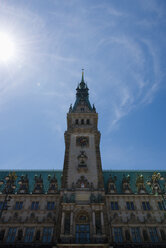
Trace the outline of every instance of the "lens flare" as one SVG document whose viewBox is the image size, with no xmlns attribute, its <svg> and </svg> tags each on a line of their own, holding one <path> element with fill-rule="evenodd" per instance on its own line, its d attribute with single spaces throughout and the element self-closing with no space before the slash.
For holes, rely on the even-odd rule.
<svg viewBox="0 0 166 248">
<path fill-rule="evenodd" d="M 15 45 L 12 39 L 12 37 L 11 37 L 7 34 L 0 32 L 0 60 L 4 62 L 7 62 L 13 59 L 15 55 Z"/>
</svg>

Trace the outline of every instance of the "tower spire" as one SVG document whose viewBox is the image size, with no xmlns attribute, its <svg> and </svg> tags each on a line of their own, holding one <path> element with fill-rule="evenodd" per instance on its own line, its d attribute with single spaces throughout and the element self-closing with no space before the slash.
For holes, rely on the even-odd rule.
<svg viewBox="0 0 166 248">
<path fill-rule="evenodd" d="M 84 69 L 82 69 L 82 78 L 81 82 L 85 83 L 84 82 Z"/>
</svg>

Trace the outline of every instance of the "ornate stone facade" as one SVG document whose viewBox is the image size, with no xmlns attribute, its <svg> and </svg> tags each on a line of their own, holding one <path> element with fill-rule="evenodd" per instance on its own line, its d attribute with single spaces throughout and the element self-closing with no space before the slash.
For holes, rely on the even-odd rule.
<svg viewBox="0 0 166 248">
<path fill-rule="evenodd" d="M 100 151 L 100 133 L 98 129 L 98 115 L 95 107 L 90 104 L 89 99 L 88 88 L 84 81 L 84 76 L 82 73 L 82 79 L 77 88 L 76 99 L 74 106 L 70 106 L 67 116 L 67 130 L 65 133 L 65 154 L 63 171 L 17 171 L 13 172 L 5 171 L 0 171 L 1 184 L 0 189 L 0 247 L 101 247 L 166 247 L 166 230 L 165 185 L 166 171 L 161 171 L 160 174 L 153 171 L 102 171 Z"/>
</svg>

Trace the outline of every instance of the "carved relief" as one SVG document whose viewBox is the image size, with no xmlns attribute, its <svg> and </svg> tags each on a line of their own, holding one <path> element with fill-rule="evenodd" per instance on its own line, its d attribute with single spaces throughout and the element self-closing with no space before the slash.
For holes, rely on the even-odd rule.
<svg viewBox="0 0 166 248">
<path fill-rule="evenodd" d="M 83 188 L 81 189 L 86 188 L 90 188 L 90 184 L 87 179 L 83 176 L 81 176 L 79 180 L 78 178 L 78 181 L 76 183 L 76 188 Z"/>
<path fill-rule="evenodd" d="M 85 212 L 84 211 L 79 213 L 78 214 L 76 218 L 76 223 L 84 224 L 89 223 L 89 215 Z"/>
<path fill-rule="evenodd" d="M 85 151 L 80 151 L 80 155 L 77 157 L 78 161 L 78 171 L 80 172 L 85 171 L 86 173 L 87 169 L 87 164 L 86 163 L 88 158 L 85 153 Z"/>
</svg>

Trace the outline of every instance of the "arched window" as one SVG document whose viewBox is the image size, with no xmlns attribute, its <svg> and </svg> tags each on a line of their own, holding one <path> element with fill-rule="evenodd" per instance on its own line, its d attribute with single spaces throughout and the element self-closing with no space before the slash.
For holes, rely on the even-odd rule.
<svg viewBox="0 0 166 248">
<path fill-rule="evenodd" d="M 84 119 L 81 119 L 81 123 L 83 126 L 84 122 Z"/>
</svg>

